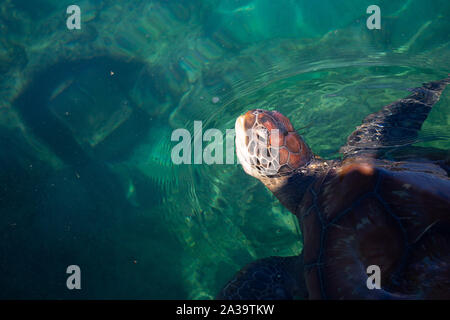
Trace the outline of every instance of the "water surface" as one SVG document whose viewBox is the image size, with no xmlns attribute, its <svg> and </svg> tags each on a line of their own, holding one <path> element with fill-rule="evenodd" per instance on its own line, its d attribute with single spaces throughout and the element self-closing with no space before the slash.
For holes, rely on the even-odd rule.
<svg viewBox="0 0 450 320">
<path fill-rule="evenodd" d="M 446 1 L 379 1 L 382 30 L 368 30 L 366 9 L 372 1 L 217 0 L 203 1 L 78 1 L 82 14 L 82 29 L 69 31 L 65 25 L 65 9 L 73 2 L 50 0 L 28 1 L 3 1 L 0 5 L 0 212 L 0 278 L 2 298 L 35 298 L 212 299 L 230 277 L 248 262 L 272 255 L 293 255 L 302 252 L 298 223 L 256 179 L 246 175 L 238 164 L 173 165 L 171 133 L 178 128 L 186 128 L 193 135 L 193 121 L 202 121 L 203 129 L 215 128 L 224 133 L 234 127 L 235 118 L 251 108 L 277 109 L 289 117 L 315 153 L 325 158 L 339 158 L 338 149 L 365 116 L 387 104 L 405 96 L 422 83 L 446 77 L 450 70 L 450 3 Z M 414 145 L 435 148 L 445 152 L 449 149 L 450 95 L 445 91 L 440 102 L 434 107 Z M 82 291 L 69 291 L 66 287 L 66 267 L 74 263 L 82 269 Z"/>
</svg>

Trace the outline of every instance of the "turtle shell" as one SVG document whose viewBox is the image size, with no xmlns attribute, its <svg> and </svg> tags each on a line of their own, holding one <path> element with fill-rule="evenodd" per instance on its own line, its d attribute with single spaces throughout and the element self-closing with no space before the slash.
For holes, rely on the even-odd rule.
<svg viewBox="0 0 450 320">
<path fill-rule="evenodd" d="M 439 167 L 432 164 L 399 162 L 395 163 L 382 162 L 369 164 L 353 162 L 336 169 L 332 169 L 322 178 L 315 181 L 305 194 L 296 212 L 302 231 L 304 243 L 304 274 L 307 288 L 311 299 L 319 299 L 416 298 L 421 299 L 450 298 L 450 181 L 444 172 Z M 367 285 L 368 274 L 366 269 L 373 264 L 380 268 L 381 289 L 369 289 Z"/>
</svg>

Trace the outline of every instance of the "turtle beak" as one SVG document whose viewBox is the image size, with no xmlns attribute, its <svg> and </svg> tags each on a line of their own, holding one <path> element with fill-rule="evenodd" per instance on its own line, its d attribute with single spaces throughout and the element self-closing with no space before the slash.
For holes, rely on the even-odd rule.
<svg viewBox="0 0 450 320">
<path fill-rule="evenodd" d="M 235 135 L 236 153 L 240 163 L 243 167 L 244 171 L 248 174 L 254 176 L 253 171 L 250 165 L 250 162 L 248 156 L 246 138 L 245 117 L 245 115 L 240 115 L 236 120 L 235 125 L 235 129 L 236 137 Z"/>
<path fill-rule="evenodd" d="M 245 129 L 244 128 L 244 115 L 240 115 L 236 120 L 235 124 L 236 136 L 239 132 L 239 134 L 244 133 Z"/>
</svg>

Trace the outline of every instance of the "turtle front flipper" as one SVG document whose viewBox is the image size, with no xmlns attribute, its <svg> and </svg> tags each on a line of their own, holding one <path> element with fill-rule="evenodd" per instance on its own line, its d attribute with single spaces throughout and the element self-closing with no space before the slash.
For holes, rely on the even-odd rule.
<svg viewBox="0 0 450 320">
<path fill-rule="evenodd" d="M 216 298 L 220 300 L 291 300 L 295 298 L 307 298 L 307 294 L 306 287 L 303 275 L 303 262 L 302 255 L 298 256 L 286 257 L 271 257 L 262 259 L 248 264 L 233 277 L 225 286 Z"/>
<path fill-rule="evenodd" d="M 450 77 L 442 80 L 426 83 L 421 87 L 413 89 L 411 95 L 385 106 L 378 112 L 371 114 L 364 119 L 362 124 L 348 137 L 347 144 L 341 148 L 340 152 L 344 154 L 344 158 L 359 157 L 361 156 L 379 158 L 384 148 L 406 145 L 414 142 L 422 125 L 432 108 L 434 104 L 438 102 L 442 92 L 450 81 Z"/>
</svg>

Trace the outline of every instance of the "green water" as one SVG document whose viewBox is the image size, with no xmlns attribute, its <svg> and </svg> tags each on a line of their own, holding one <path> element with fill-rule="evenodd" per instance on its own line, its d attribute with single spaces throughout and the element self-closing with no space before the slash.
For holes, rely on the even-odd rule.
<svg viewBox="0 0 450 320">
<path fill-rule="evenodd" d="M 337 158 L 339 148 L 364 117 L 385 105 L 409 94 L 408 88 L 445 77 L 450 71 L 450 1 L 331 1 L 260 0 L 108 1 L 81 0 L 76 3 L 81 9 L 81 30 L 66 30 L 66 8 L 73 2 L 62 0 L 3 0 L 0 6 L 0 298 L 175 299 L 212 299 L 234 273 L 247 263 L 266 256 L 299 254 L 302 248 L 297 222 L 259 182 L 245 174 L 239 164 L 173 165 L 171 133 L 178 128 L 185 128 L 193 134 L 193 121 L 202 121 L 204 130 L 214 127 L 224 133 L 234 127 L 235 118 L 250 108 L 277 109 L 289 117 L 315 153 L 326 158 Z M 427 119 L 416 145 L 449 150 L 450 94 L 446 91 Z M 82 290 L 66 289 L 66 267 L 73 264 L 81 266 Z M 366 8 L 375 3 L 381 8 L 381 30 L 368 30 Z"/>
</svg>

